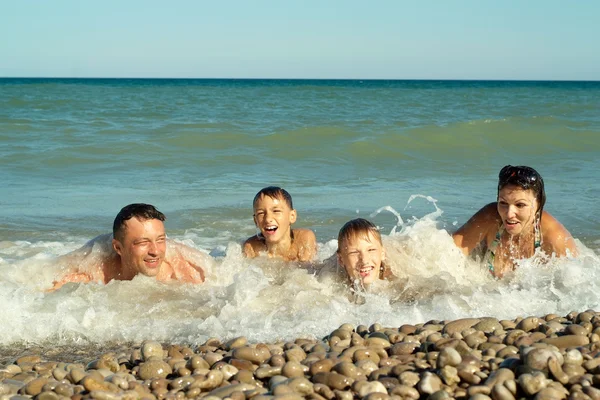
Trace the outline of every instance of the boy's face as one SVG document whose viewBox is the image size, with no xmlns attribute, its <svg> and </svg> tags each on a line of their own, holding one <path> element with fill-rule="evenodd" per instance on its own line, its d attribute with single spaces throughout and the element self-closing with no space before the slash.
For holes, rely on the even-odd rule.
<svg viewBox="0 0 600 400">
<path fill-rule="evenodd" d="M 338 261 L 344 268 L 348 276 L 352 282 L 359 280 L 366 286 L 370 284 L 378 279 L 382 262 L 385 258 L 385 251 L 380 241 L 370 233 L 366 236 L 351 236 L 339 244 Z"/>
<path fill-rule="evenodd" d="M 278 243 L 284 239 L 291 237 L 291 226 L 296 220 L 296 210 L 290 208 L 283 198 L 272 198 L 268 196 L 261 196 L 254 205 L 254 221 L 264 237 L 267 244 L 274 244 Z"/>
</svg>

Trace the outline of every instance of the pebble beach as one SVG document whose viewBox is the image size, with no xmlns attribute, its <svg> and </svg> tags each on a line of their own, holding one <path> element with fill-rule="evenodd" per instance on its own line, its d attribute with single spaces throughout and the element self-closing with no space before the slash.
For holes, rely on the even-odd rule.
<svg viewBox="0 0 600 400">
<path fill-rule="evenodd" d="M 508 321 L 490 317 L 437 320 L 391 327 L 375 323 L 369 326 L 344 324 L 323 338 L 306 338 L 268 343 L 251 343 L 244 335 L 227 340 L 211 338 L 197 345 L 165 343 L 149 340 L 134 344 L 90 348 L 77 352 L 76 347 L 49 349 L 31 347 L 12 354 L 4 348 L 0 366 L 0 400 L 33 398 L 43 400 L 74 399 L 219 399 L 294 399 L 301 398 L 335 400 L 366 399 L 443 399 L 506 400 L 526 398 L 545 399 L 600 399 L 600 312 L 589 310 L 565 315 L 522 316 Z"/>
</svg>

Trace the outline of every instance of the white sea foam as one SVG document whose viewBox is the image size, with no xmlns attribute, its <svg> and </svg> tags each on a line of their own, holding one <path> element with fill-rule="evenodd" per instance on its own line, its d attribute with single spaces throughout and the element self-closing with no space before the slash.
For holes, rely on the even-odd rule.
<svg viewBox="0 0 600 400">
<path fill-rule="evenodd" d="M 54 292 L 45 291 L 63 268 L 56 257 L 78 248 L 85 241 L 55 242 L 3 242 L 0 248 L 0 303 L 0 319 L 6 327 L 0 337 L 0 346 L 18 343 L 77 344 L 135 341 L 151 338 L 162 341 L 199 343 L 210 337 L 228 338 L 243 335 L 254 341 L 267 341 L 300 337 L 322 337 L 342 323 L 367 324 L 379 322 L 387 326 L 473 316 L 492 316 L 504 318 L 598 308 L 600 303 L 600 259 L 596 253 L 579 243 L 579 258 L 550 259 L 543 264 L 538 257 L 520 262 L 516 272 L 502 280 L 494 280 L 480 263 L 465 258 L 455 246 L 448 232 L 437 227 L 441 211 L 435 207 L 435 211 L 425 217 L 406 223 L 391 209 L 386 209 L 396 216 L 398 223 L 392 232 L 383 236 L 389 261 L 399 280 L 392 282 L 378 282 L 358 302 L 345 286 L 328 278 L 283 262 L 267 259 L 248 260 L 242 257 L 240 243 L 230 243 L 217 249 L 200 249 L 191 233 L 179 239 L 187 245 L 216 255 L 215 264 L 203 285 L 157 283 L 154 279 L 140 276 L 130 281 L 113 281 L 106 285 L 71 283 Z M 334 254 L 338 243 L 332 240 L 320 244 L 318 259 L 322 265 Z"/>
</svg>

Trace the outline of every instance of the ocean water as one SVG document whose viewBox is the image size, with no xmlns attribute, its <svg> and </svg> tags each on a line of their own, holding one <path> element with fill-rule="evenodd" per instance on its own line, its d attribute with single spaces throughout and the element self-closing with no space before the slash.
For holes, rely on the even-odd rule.
<svg viewBox="0 0 600 400">
<path fill-rule="evenodd" d="M 403 81 L 0 79 L 0 318 L 4 327 L 0 336 L 1 348 L 105 345 L 150 339 L 198 344 L 210 337 L 228 338 L 243 335 L 254 341 L 323 336 L 342 323 L 390 325 L 485 315 L 501 318 L 600 308 L 600 82 Z M 272 185 L 282 186 L 292 194 L 299 217 L 296 226 L 314 229 L 319 243 L 318 263 L 325 263 L 335 251 L 337 231 L 347 220 L 360 216 L 373 220 L 380 228 L 399 281 L 379 284 L 357 303 L 341 285 L 288 264 L 265 259 L 244 260 L 240 244 L 257 231 L 252 222 L 252 199 L 260 188 Z M 495 200 L 498 170 L 506 164 L 531 165 L 544 176 L 548 200 L 545 207 L 576 237 L 581 257 L 575 259 L 523 260 L 515 274 L 499 281 L 492 279 L 481 264 L 460 255 L 449 235 L 482 206 Z M 95 236 L 109 232 L 116 214 L 126 203 L 149 202 L 165 213 L 169 237 L 211 255 L 207 282 L 202 285 L 160 284 L 147 277 L 104 285 L 69 284 L 54 293 L 46 291 L 64 267 L 58 257 L 78 248 Z"/>
</svg>

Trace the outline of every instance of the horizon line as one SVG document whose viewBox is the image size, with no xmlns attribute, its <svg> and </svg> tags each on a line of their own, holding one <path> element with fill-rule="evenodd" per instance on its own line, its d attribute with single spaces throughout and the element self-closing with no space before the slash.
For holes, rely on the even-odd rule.
<svg viewBox="0 0 600 400">
<path fill-rule="evenodd" d="M 92 76 L 78 77 L 54 76 L 0 76 L 0 79 L 65 79 L 76 80 L 74 79 L 105 80 L 236 80 L 255 81 L 259 80 L 282 81 L 286 80 L 289 81 L 450 81 L 493 82 L 600 82 L 600 79 L 517 79 L 495 78 L 266 78 L 234 77 L 96 77 Z"/>
</svg>

